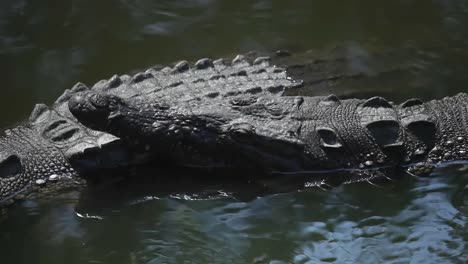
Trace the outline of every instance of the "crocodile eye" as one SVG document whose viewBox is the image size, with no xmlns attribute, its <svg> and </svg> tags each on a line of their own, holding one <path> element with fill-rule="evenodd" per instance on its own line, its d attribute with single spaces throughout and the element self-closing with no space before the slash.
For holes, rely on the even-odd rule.
<svg viewBox="0 0 468 264">
<path fill-rule="evenodd" d="M 21 162 L 19 158 L 15 155 L 10 155 L 6 157 L 2 158 L 0 154 L 0 179 L 5 178 L 9 178 L 18 174 L 21 172 Z"/>
</svg>

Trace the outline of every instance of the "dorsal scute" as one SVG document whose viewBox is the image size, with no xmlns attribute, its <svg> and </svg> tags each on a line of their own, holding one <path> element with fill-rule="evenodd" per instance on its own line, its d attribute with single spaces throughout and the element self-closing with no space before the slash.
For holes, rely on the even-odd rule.
<svg viewBox="0 0 468 264">
<path fill-rule="evenodd" d="M 393 105 L 384 98 L 376 96 L 364 101 L 358 110 L 360 118 L 361 126 L 365 128 L 376 143 L 381 147 L 392 147 L 401 145 L 400 130 L 400 124 L 398 114 Z"/>
<path fill-rule="evenodd" d="M 196 68 L 200 70 L 209 68 L 213 68 L 214 66 L 213 62 L 212 60 L 207 58 L 203 58 L 203 59 L 198 60 L 194 65 Z"/>
<path fill-rule="evenodd" d="M 421 100 L 417 98 L 414 98 L 410 99 L 404 102 L 399 106 L 402 108 L 410 108 L 408 107 L 418 106 L 423 104 L 422 100 Z"/>
<path fill-rule="evenodd" d="M 327 106 L 337 105 L 341 104 L 341 103 L 339 99 L 336 95 L 332 94 L 323 98 L 320 103 L 323 105 L 329 105 Z"/>
<path fill-rule="evenodd" d="M 378 107 L 387 108 L 392 108 L 392 105 L 385 99 L 381 97 L 378 96 L 367 99 L 363 104 L 363 107 L 367 107 L 380 108 Z"/>
<path fill-rule="evenodd" d="M 402 125 L 404 128 L 411 143 L 406 145 L 408 156 L 419 156 L 425 153 L 434 146 L 437 135 L 437 125 L 432 116 L 432 110 L 428 109 L 426 104 L 424 104 L 420 99 L 410 99 L 400 105 L 399 110 Z"/>
<path fill-rule="evenodd" d="M 89 88 L 84 84 L 80 82 L 78 82 L 70 89 L 66 89 L 61 96 L 60 95 L 54 103 L 54 106 L 62 104 L 68 102 L 69 99 L 72 95 L 89 90 Z"/>
<path fill-rule="evenodd" d="M 43 104 L 36 104 L 29 118 L 29 122 L 33 123 L 31 124 L 39 123 L 43 121 L 47 118 L 49 111 L 50 111 L 47 105 Z"/>
<path fill-rule="evenodd" d="M 392 145 L 398 143 L 400 132 L 400 126 L 397 120 L 389 119 L 385 120 L 377 120 L 367 123 L 366 127 L 378 145 L 383 146 L 383 147 Z"/>
<path fill-rule="evenodd" d="M 109 80 L 103 80 L 95 84 L 92 89 L 128 98 L 133 97 L 144 99 L 149 98 L 173 101 L 201 100 L 208 100 L 214 98 L 245 94 L 270 95 L 281 96 L 287 90 L 302 86 L 302 82 L 298 80 L 292 80 L 287 76 L 286 69 L 280 68 L 270 64 L 272 58 L 265 56 L 255 56 L 249 55 L 238 55 L 231 61 L 224 59 L 213 60 L 208 58 L 201 59 L 192 64 L 186 61 L 180 61 L 170 67 L 156 67 L 137 73 L 131 77 L 113 75 Z"/>
</svg>

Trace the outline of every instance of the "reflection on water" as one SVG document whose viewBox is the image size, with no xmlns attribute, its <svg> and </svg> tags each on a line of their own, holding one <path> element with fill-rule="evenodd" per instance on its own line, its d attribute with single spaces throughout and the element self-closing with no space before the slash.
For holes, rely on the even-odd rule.
<svg viewBox="0 0 468 264">
<path fill-rule="evenodd" d="M 381 187 L 356 184 L 325 191 L 317 188 L 283 193 L 272 193 L 246 199 L 224 192 L 214 195 L 192 194 L 196 190 L 211 190 L 211 186 L 197 186 L 193 178 L 193 186 L 175 179 L 171 188 L 168 180 L 160 180 L 161 188 L 153 188 L 152 194 L 141 192 L 130 198 L 132 184 L 115 188 L 106 193 L 101 189 L 94 194 L 83 192 L 79 198 L 76 193 L 68 193 L 55 197 L 53 201 L 27 202 L 12 208 L 0 228 L 2 248 L 2 259 L 10 263 L 151 263 L 238 263 L 312 263 L 325 262 L 348 263 L 462 263 L 468 260 L 466 255 L 467 233 L 466 186 L 468 182 L 467 166 L 454 166 L 438 170 L 433 177 L 425 179 L 406 179 Z M 249 184 L 244 184 L 237 190 L 244 193 Z M 232 190 L 233 182 L 220 188 Z M 249 192 L 256 190 L 253 186 Z"/>
<path fill-rule="evenodd" d="M 300 52 L 307 51 L 326 62 L 314 68 L 304 77 L 309 80 L 335 72 L 342 74 L 360 72 L 371 78 L 318 83 L 314 89 L 300 92 L 309 95 L 333 92 L 342 96 L 365 96 L 381 94 L 397 101 L 408 97 L 437 98 L 466 90 L 468 82 L 467 18 L 468 3 L 462 0 L 356 1 L 285 1 L 261 0 L 221 1 L 211 0 L 185 1 L 86 1 L 50 1 L 6 0 L 0 2 L 0 71 L 2 78 L 0 93 L 0 127 L 10 125 L 26 118 L 36 102 L 51 103 L 67 88 L 80 81 L 90 84 L 114 74 L 130 72 L 156 64 L 170 63 L 180 59 L 195 60 L 202 57 L 221 57 L 254 50 L 270 52 L 280 48 Z M 0 216 L 0 255 L 3 263 L 318 263 L 322 262 L 353 263 L 461 263 L 468 261 L 468 227 L 467 173 L 461 165 L 437 171 L 433 178 L 423 180 L 406 179 L 381 188 L 365 185 L 340 187 L 330 192 L 314 189 L 300 191 L 277 189 L 266 193 L 253 184 L 240 185 L 243 195 L 233 195 L 196 180 L 182 187 L 194 187 L 189 191 L 162 184 L 160 189 L 136 197 L 124 195 L 125 186 L 115 193 L 103 191 L 99 199 L 80 191 L 63 193 L 51 200 L 30 200 L 9 209 L 7 216 Z M 328 62 L 344 56 L 341 64 Z M 341 46 L 338 53 L 328 51 Z"/>
</svg>

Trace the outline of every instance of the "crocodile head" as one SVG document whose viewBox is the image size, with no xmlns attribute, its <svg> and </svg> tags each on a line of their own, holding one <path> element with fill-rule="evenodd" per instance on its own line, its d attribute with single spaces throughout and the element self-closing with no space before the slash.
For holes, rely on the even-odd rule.
<svg viewBox="0 0 468 264">
<path fill-rule="evenodd" d="M 300 123 L 289 115 L 298 108 L 293 99 L 255 98 L 246 103 L 246 97 L 230 100 L 225 98 L 215 99 L 179 101 L 164 101 L 158 97 L 124 98 L 106 93 L 91 91 L 72 97 L 69 101 L 69 110 L 80 122 L 94 129 L 113 134 L 129 144 L 136 153 L 149 155 L 156 161 L 169 161 L 186 167 L 257 167 L 268 168 L 272 171 L 301 169 L 304 150 L 304 144 L 291 132 L 298 130 Z M 250 104 L 252 111 L 237 107 L 245 103 Z M 265 118 L 274 114 L 276 118 Z M 267 101 L 274 101 L 278 104 L 272 104 Z"/>
</svg>

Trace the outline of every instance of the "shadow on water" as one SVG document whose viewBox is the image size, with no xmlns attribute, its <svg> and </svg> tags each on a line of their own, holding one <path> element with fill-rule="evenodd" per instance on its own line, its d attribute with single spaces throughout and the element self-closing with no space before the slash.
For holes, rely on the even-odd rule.
<svg viewBox="0 0 468 264">
<path fill-rule="evenodd" d="M 0 3 L 0 128 L 27 118 L 35 102 L 52 103 L 63 91 L 78 81 L 91 85 L 104 78 L 182 59 L 193 61 L 203 57 L 229 57 L 254 50 L 265 53 L 285 48 L 293 52 L 292 56 L 274 62 L 288 68 L 289 75 L 306 80 L 304 88 L 293 92 L 305 95 L 322 95 L 333 93 L 344 98 L 381 95 L 398 103 L 412 96 L 427 99 L 438 98 L 465 91 L 468 83 L 468 31 L 468 3 L 462 0 L 432 1 L 420 0 L 398 1 L 285 1 L 261 0 L 221 1 L 211 0 L 183 1 L 88 1 L 53 1 L 5 0 Z M 60 192 L 51 199 L 30 199 L 13 206 L 0 221 L 0 259 L 4 263 L 318 263 L 467 263 L 468 227 L 467 173 L 465 166 L 450 166 L 438 170 L 428 179 L 404 178 L 380 188 L 363 184 L 345 186 L 326 191 L 316 188 L 303 189 L 299 181 L 222 181 L 201 181 L 202 175 L 170 171 L 155 180 L 152 176 L 134 181 L 117 181 L 112 185 Z"/>
</svg>

